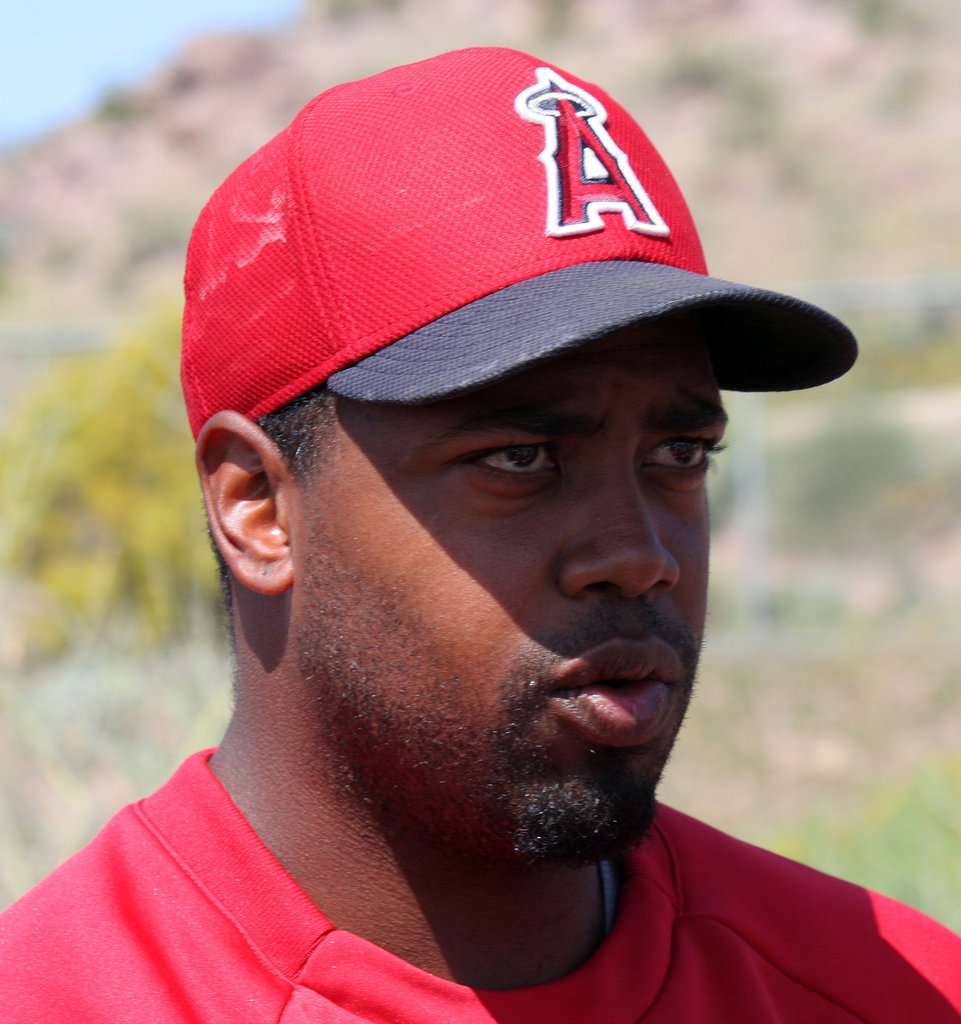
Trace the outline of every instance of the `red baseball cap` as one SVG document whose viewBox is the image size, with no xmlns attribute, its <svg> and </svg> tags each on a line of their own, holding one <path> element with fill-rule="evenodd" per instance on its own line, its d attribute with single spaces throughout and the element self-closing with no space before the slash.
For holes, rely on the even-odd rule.
<svg viewBox="0 0 961 1024">
<path fill-rule="evenodd" d="M 855 360 L 857 346 L 849 330 L 829 313 L 798 299 L 709 277 L 696 231 L 681 193 L 657 151 L 631 117 L 602 90 L 527 54 L 499 48 L 475 48 L 446 54 L 333 88 L 312 100 L 285 129 L 232 173 L 203 208 L 186 255 L 182 380 L 193 433 L 214 413 L 229 408 L 256 419 L 325 381 L 332 391 L 359 400 L 418 404 L 462 393 L 626 326 L 687 310 L 700 311 L 719 386 L 736 390 L 792 390 L 821 384 L 843 374 Z"/>
</svg>

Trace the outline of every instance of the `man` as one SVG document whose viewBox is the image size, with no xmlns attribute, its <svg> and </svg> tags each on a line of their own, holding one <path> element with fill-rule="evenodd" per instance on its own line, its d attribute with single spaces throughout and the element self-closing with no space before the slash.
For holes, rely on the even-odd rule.
<svg viewBox="0 0 961 1024">
<path fill-rule="evenodd" d="M 725 425 L 719 390 L 808 388 L 844 373 L 856 355 L 850 333 L 826 313 L 793 299 L 707 277 L 695 231 L 676 185 L 639 127 L 599 88 L 517 52 L 476 48 L 331 89 L 230 177 L 201 214 L 188 251 L 183 380 L 209 518 L 231 609 L 236 659 L 236 711 L 219 749 L 193 757 L 159 793 L 122 812 L 88 848 L 7 913 L 0 934 L 6 1021 L 733 1022 L 958 1021 L 961 1004 L 961 939 L 905 907 L 737 842 L 656 803 L 655 788 L 690 698 L 705 617 L 708 527 L 704 477 Z"/>
</svg>

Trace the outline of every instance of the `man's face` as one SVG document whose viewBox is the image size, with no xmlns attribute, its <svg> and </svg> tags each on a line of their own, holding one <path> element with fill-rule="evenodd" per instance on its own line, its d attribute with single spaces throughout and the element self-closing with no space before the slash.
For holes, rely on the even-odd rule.
<svg viewBox="0 0 961 1024">
<path fill-rule="evenodd" d="M 692 320 L 678 318 L 625 332 L 460 398 L 418 407 L 394 407 L 339 400 L 335 433 L 318 469 L 303 483 L 301 511 L 293 530 L 295 577 L 292 626 L 302 672 L 316 698 L 318 771 L 336 771 L 342 794 L 397 842 L 416 836 L 466 858 L 583 863 L 619 852 L 641 838 L 653 819 L 654 791 L 689 701 L 704 624 L 707 575 L 708 527 L 705 479 L 710 451 L 720 440 L 725 420 L 703 342 Z"/>
</svg>

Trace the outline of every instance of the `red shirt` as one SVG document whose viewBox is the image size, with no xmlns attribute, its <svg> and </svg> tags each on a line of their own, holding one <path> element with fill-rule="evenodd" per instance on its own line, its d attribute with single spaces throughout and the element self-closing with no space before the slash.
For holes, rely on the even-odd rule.
<svg viewBox="0 0 961 1024">
<path fill-rule="evenodd" d="M 331 924 L 262 844 L 206 765 L 208 753 L 191 757 L 158 793 L 119 812 L 94 841 L 0 917 L 0 1019 L 6 1024 L 93 1024 L 143 1021 L 152 1024 L 258 1024 L 262 1022 L 346 1024 L 636 1024 L 853 1024 L 957 1024 L 961 1019 L 961 938 L 907 907 L 745 844 L 667 808 L 661 808 L 652 840 L 627 857 L 617 921 L 608 937 L 582 968 L 554 982 L 519 990 L 486 992 L 446 982 Z"/>
</svg>

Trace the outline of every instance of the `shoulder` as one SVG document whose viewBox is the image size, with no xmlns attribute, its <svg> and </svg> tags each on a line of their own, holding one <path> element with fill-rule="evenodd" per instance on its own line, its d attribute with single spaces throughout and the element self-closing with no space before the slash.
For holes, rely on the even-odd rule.
<svg viewBox="0 0 961 1024">
<path fill-rule="evenodd" d="M 864 1003 L 864 1020 L 890 1019 L 869 1010 L 900 999 L 931 999 L 932 1007 L 954 1007 L 950 1020 L 961 1010 L 961 938 L 926 916 L 898 902 L 741 841 L 664 806 L 657 817 L 656 835 L 669 851 L 678 903 L 678 930 L 694 941 L 705 934 L 724 935 L 802 985 L 845 1004 Z"/>
</svg>

